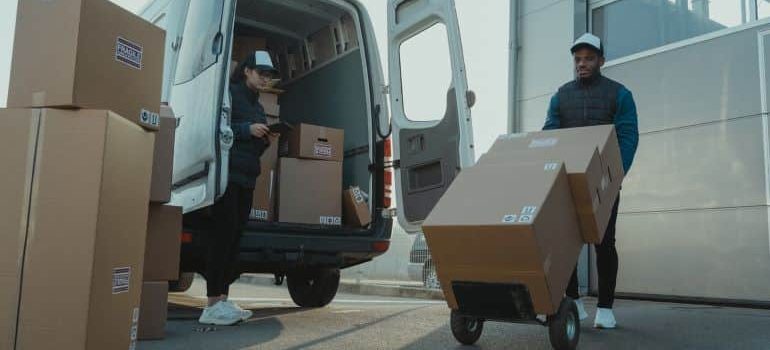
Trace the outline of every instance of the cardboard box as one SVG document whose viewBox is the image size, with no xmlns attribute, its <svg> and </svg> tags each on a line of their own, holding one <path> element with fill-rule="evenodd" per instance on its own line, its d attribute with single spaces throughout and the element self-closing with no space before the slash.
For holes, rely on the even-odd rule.
<svg viewBox="0 0 770 350">
<path fill-rule="evenodd" d="M 30 223 L 25 253 L 16 343 L 16 349 L 128 349 L 135 345 L 132 336 L 137 328 L 147 221 L 154 135 L 112 112 L 97 110 L 65 110 L 43 109 L 38 111 L 40 123 L 28 217 Z"/>
<path fill-rule="evenodd" d="M 327 26 L 322 28 L 308 37 L 309 46 L 312 59 L 312 67 L 315 67 L 336 57 L 337 51 L 334 35 L 330 26 Z"/>
<path fill-rule="evenodd" d="M 279 166 L 278 218 L 280 222 L 293 223 L 331 225 L 337 226 L 341 225 L 342 199 L 340 195 L 342 191 L 342 163 L 290 158 L 281 158 Z"/>
<path fill-rule="evenodd" d="M 274 93 L 261 91 L 259 94 L 259 101 L 261 105 L 262 105 L 267 116 L 276 117 L 280 117 L 280 106 L 278 102 L 278 94 Z"/>
<path fill-rule="evenodd" d="M 165 338 L 165 330 L 168 313 L 168 281 L 160 281 L 158 282 L 143 282 L 142 289 L 138 329 L 138 340 L 159 340 Z"/>
<path fill-rule="evenodd" d="M 423 224 L 423 230 L 449 306 L 454 310 L 479 301 L 456 298 L 453 282 L 493 283 L 511 286 L 522 285 L 528 289 L 535 312 L 539 314 L 552 314 L 557 311 L 583 244 L 565 169 L 562 162 L 553 167 L 540 162 L 517 165 L 501 164 L 480 165 L 463 170 L 454 181 Z"/>
<path fill-rule="evenodd" d="M 143 281 L 166 281 L 177 280 L 179 277 L 179 270 L 181 247 L 182 221 L 182 208 L 180 207 L 152 203 L 149 207 L 147 230 L 146 247 L 144 257 Z"/>
<path fill-rule="evenodd" d="M 612 125 L 592 127 L 565 129 L 500 136 L 487 153 L 480 158 L 478 164 L 511 163 L 538 161 L 564 161 L 567 171 L 574 200 L 579 216 L 584 241 L 588 243 L 600 243 L 604 236 L 615 201 L 618 195 L 624 174 L 617 139 Z"/>
<path fill-rule="evenodd" d="M 253 195 L 252 208 L 250 214 L 250 219 L 262 221 L 274 221 L 276 182 L 278 155 L 278 137 L 272 138 L 270 145 L 265 151 L 260 159 L 261 172 L 257 179 Z"/>
<path fill-rule="evenodd" d="M 11 107 L 78 107 L 110 110 L 146 128 L 157 130 L 159 122 L 165 43 L 165 31 L 107 0 L 31 0 L 19 2 L 7 105 Z"/>
<path fill-rule="evenodd" d="M 296 158 L 324 160 L 342 162 L 344 154 L 343 148 L 344 144 L 344 130 L 325 127 L 302 123 L 296 126 L 288 136 L 289 157 Z"/>
<path fill-rule="evenodd" d="M 20 109 L 0 109 L 0 165 L 0 194 L 0 211 L 2 215 L 0 222 L 0 289 L 0 349 L 13 349 L 14 345 L 21 276 L 22 261 L 24 256 L 24 246 L 28 229 L 28 211 L 30 200 L 35 149 L 39 124 L 39 111 Z"/>
<path fill-rule="evenodd" d="M 175 135 L 177 120 L 170 106 L 163 105 L 160 109 L 160 128 L 156 135 L 154 151 L 151 190 L 150 198 L 151 202 L 162 203 L 170 202 L 172 184 Z"/>
<path fill-rule="evenodd" d="M 371 214 L 367 203 L 361 190 L 358 186 L 353 186 L 349 189 L 344 191 L 343 196 L 343 221 L 346 225 L 356 227 L 367 227 L 371 222 Z"/>
<path fill-rule="evenodd" d="M 264 38 L 244 36 L 237 36 L 233 42 L 232 60 L 241 62 L 245 60 L 248 56 L 252 54 L 258 50 L 266 50 L 266 39 Z"/>
</svg>

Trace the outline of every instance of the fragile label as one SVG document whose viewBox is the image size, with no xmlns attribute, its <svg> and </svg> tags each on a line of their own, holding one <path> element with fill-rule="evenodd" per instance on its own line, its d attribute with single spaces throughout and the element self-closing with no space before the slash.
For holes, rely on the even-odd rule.
<svg viewBox="0 0 770 350">
<path fill-rule="evenodd" d="M 521 214 L 524 215 L 534 215 L 537 209 L 537 207 L 535 206 L 524 206 L 522 209 Z"/>
<path fill-rule="evenodd" d="M 553 171 L 558 170 L 559 166 L 559 163 L 547 163 L 546 165 L 545 163 L 544 170 L 547 171 Z"/>
<path fill-rule="evenodd" d="M 533 139 L 530 143 L 529 148 L 538 148 L 551 147 L 555 146 L 558 142 L 558 138 L 540 138 L 538 139 Z"/>
<path fill-rule="evenodd" d="M 320 219 L 320 224 L 325 225 L 341 225 L 341 217 L 337 216 L 321 216 Z"/>
<path fill-rule="evenodd" d="M 324 143 L 315 143 L 314 146 L 314 156 L 319 157 L 327 158 L 331 158 L 333 156 L 332 153 L 332 147 L 330 144 Z"/>
<path fill-rule="evenodd" d="M 519 218 L 519 223 L 530 223 L 534 220 L 533 219 L 532 215 L 521 215 Z"/>
<path fill-rule="evenodd" d="M 142 109 L 140 113 L 140 122 L 143 124 L 157 127 L 160 123 L 160 117 L 158 113 L 151 112 L 145 109 Z"/>
<path fill-rule="evenodd" d="M 517 215 L 513 214 L 508 214 L 510 215 L 504 215 L 502 221 L 504 223 L 516 223 L 517 219 Z"/>
<path fill-rule="evenodd" d="M 116 42 L 115 55 L 116 60 L 130 67 L 141 70 L 142 68 L 142 46 L 138 44 L 121 37 L 118 37 Z"/>
<path fill-rule="evenodd" d="M 112 285 L 112 294 L 116 294 L 127 293 L 130 287 L 131 269 L 130 267 L 124 267 L 120 268 L 113 268 Z"/>
<path fill-rule="evenodd" d="M 251 219 L 262 220 L 268 220 L 268 212 L 269 211 L 265 210 L 252 209 L 251 212 Z"/>
</svg>

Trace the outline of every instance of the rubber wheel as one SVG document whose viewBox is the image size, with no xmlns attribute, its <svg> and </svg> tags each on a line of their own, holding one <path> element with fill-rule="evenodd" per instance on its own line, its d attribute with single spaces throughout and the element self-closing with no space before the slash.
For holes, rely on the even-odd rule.
<svg viewBox="0 0 770 350">
<path fill-rule="evenodd" d="M 287 284 L 290 295 L 295 304 L 301 307 L 310 307 L 314 308 L 326 306 L 332 301 L 336 294 L 338 289 L 340 278 L 340 273 L 339 269 L 310 269 L 306 270 L 300 270 L 287 274 Z"/>
<path fill-rule="evenodd" d="M 456 311 L 452 310 L 450 318 L 450 325 L 453 335 L 457 341 L 465 345 L 472 345 L 478 341 L 483 331 L 483 320 L 459 315 Z"/>
<path fill-rule="evenodd" d="M 178 292 L 176 293 L 186 292 L 192 285 L 194 278 L 194 273 L 190 272 L 182 272 L 179 277 L 178 281 L 169 281 L 169 292 Z"/>
<path fill-rule="evenodd" d="M 549 336 L 552 347 L 557 350 L 571 350 L 576 349 L 579 341 L 580 333 L 580 322 L 577 307 L 571 298 L 565 296 L 561 303 L 557 314 L 548 317 Z"/>
</svg>

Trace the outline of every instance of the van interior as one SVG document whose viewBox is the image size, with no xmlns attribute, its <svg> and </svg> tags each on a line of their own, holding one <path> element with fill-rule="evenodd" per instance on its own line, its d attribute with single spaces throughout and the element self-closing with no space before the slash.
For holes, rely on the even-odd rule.
<svg viewBox="0 0 770 350">
<path fill-rule="evenodd" d="M 261 38 L 272 57 L 276 67 L 280 72 L 280 80 L 275 87 L 286 92 L 279 95 L 280 119 L 291 124 L 306 123 L 344 130 L 343 190 L 357 185 L 370 196 L 370 207 L 375 198 L 374 190 L 370 186 L 370 150 L 375 142 L 370 127 L 372 120 L 370 116 L 365 58 L 359 45 L 360 30 L 353 7 L 347 8 L 325 1 L 267 0 L 240 0 L 237 5 L 233 39 L 233 47 L 242 46 Z M 248 228 L 262 230 L 299 230 L 325 231 L 322 226 L 269 223 L 251 221 Z M 350 234 L 362 233 L 368 230 L 343 228 Z M 231 65 L 235 67 L 238 58 L 234 49 Z M 307 174 L 308 181 L 313 181 L 313 174 Z M 335 227 L 334 234 L 340 234 L 340 228 Z"/>
</svg>

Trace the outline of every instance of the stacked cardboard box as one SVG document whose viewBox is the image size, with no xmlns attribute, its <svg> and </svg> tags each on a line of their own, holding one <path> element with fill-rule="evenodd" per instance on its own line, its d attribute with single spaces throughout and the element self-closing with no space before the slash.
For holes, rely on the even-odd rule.
<svg viewBox="0 0 770 350">
<path fill-rule="evenodd" d="M 253 198 L 252 208 L 250 214 L 250 219 L 269 222 L 274 221 L 274 217 L 276 196 L 278 157 L 280 138 L 269 136 L 267 140 L 269 144 L 260 159 L 260 163 L 261 171 L 256 183 Z M 278 103 L 278 96 L 284 91 L 271 88 L 260 91 L 259 96 L 259 102 L 263 107 L 267 116 L 267 124 L 272 125 L 280 122 L 280 106 Z"/>
<path fill-rule="evenodd" d="M 527 311 L 526 298 L 531 298 L 531 311 L 540 314 L 554 314 L 558 308 L 583 242 L 600 242 L 609 220 L 609 215 L 619 190 L 623 175 L 616 135 L 612 126 L 594 127 L 509 135 L 499 138 L 477 165 L 460 173 L 425 221 L 423 227 L 449 307 L 463 311 L 484 309 L 495 317 L 500 308 L 489 308 L 490 303 L 478 300 L 479 292 L 494 302 L 496 293 L 501 296 L 500 302 L 510 299 L 510 293 L 525 290 L 524 304 L 511 305 L 518 313 Z"/>
<path fill-rule="evenodd" d="M 342 169 L 344 134 L 343 130 L 307 124 L 298 124 L 288 137 L 288 157 L 281 158 L 279 167 L 278 218 L 280 222 L 328 225 L 341 225 L 342 207 Z"/>
<path fill-rule="evenodd" d="M 106 0 L 76 0 L 72 1 L 23 1 L 19 3 L 8 103 L 9 109 L 0 110 L 0 133 L 3 187 L 0 206 L 10 219 L 2 221 L 1 247 L 0 272 L 4 288 L 0 296 L 0 349 L 99 349 L 134 348 L 137 339 L 140 298 L 153 162 L 155 132 L 158 128 L 164 45 L 164 31 Z M 53 299 L 49 291 L 57 291 Z"/>
<path fill-rule="evenodd" d="M 346 226 L 355 227 L 366 227 L 372 222 L 371 213 L 367 204 L 366 198 L 363 191 L 357 186 L 352 186 L 343 192 L 343 222 Z"/>
</svg>

